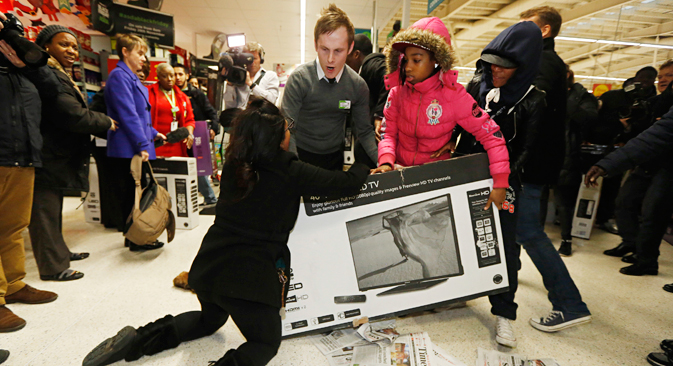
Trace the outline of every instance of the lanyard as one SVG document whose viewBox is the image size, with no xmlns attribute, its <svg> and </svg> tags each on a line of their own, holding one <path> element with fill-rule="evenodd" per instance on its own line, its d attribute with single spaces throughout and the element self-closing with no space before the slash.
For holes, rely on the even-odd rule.
<svg viewBox="0 0 673 366">
<path fill-rule="evenodd" d="M 176 116 L 179 109 L 176 105 L 175 98 L 175 94 L 173 90 L 171 90 L 170 94 L 171 98 L 169 98 L 169 93 L 162 89 L 162 91 L 171 106 L 171 111 L 173 115 L 173 120 L 177 122 L 177 118 Z"/>
</svg>

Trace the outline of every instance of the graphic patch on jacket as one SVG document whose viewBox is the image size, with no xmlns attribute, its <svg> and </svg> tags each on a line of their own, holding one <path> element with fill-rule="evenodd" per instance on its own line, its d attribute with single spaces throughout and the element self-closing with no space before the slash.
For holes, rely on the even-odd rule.
<svg viewBox="0 0 673 366">
<path fill-rule="evenodd" d="M 442 113 L 442 108 L 437 99 L 434 99 L 430 104 L 426 110 L 426 114 L 429 119 L 427 124 L 434 125 L 435 125 L 439 123 L 439 118 L 441 117 Z"/>
<path fill-rule="evenodd" d="M 482 111 L 481 109 L 476 102 L 475 102 L 472 107 L 472 115 L 476 118 L 478 118 L 482 116 Z"/>
<path fill-rule="evenodd" d="M 489 134 L 495 130 L 496 130 L 500 127 L 491 119 L 489 119 L 483 124 L 482 125 L 482 129 L 484 129 Z"/>
<path fill-rule="evenodd" d="M 385 107 L 385 109 L 389 109 L 391 105 L 391 103 L 392 95 L 389 95 L 386 102 Z"/>
<path fill-rule="evenodd" d="M 510 186 L 509 186 L 506 191 L 506 197 L 504 202 L 503 203 L 502 209 L 509 212 L 513 214 L 515 211 L 515 202 L 516 198 L 514 189 Z"/>
</svg>

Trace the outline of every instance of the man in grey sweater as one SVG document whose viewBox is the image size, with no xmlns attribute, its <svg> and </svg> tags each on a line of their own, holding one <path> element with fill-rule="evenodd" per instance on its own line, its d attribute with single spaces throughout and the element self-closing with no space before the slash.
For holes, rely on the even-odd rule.
<svg viewBox="0 0 673 366">
<path fill-rule="evenodd" d="M 345 12 L 332 4 L 323 10 L 314 30 L 315 49 L 318 54 L 318 59 L 299 66 L 290 76 L 285 88 L 281 108 L 284 114 L 295 122 L 291 129 L 290 151 L 296 152 L 300 160 L 329 170 L 341 170 L 343 166 L 343 146 L 345 139 L 345 120 L 351 114 L 356 135 L 370 158 L 374 161 L 378 161 L 378 152 L 373 128 L 369 120 L 369 92 L 366 82 L 354 71 L 345 65 L 346 59 L 353 47 L 354 27 Z"/>
</svg>

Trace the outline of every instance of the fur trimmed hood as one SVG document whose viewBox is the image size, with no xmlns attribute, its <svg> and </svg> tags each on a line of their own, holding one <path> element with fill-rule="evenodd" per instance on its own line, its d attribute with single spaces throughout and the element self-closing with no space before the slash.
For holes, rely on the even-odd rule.
<svg viewBox="0 0 673 366">
<path fill-rule="evenodd" d="M 388 75 L 398 70 L 401 60 L 402 51 L 409 45 L 413 45 L 427 50 L 433 53 L 443 72 L 447 72 L 452 68 L 454 61 L 453 51 L 450 44 L 451 43 L 449 33 L 444 23 L 438 17 L 431 17 L 421 19 L 405 30 L 399 33 L 393 38 L 388 46 L 384 50 L 387 60 L 387 69 Z"/>
</svg>

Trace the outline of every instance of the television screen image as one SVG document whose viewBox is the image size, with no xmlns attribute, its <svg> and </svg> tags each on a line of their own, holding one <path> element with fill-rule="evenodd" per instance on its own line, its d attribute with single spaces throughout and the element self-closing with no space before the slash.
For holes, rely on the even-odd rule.
<svg viewBox="0 0 673 366">
<path fill-rule="evenodd" d="M 415 283 L 463 275 L 463 270 L 458 247 L 450 195 L 445 195 L 347 222 L 346 224 L 358 281 L 358 288 L 363 291 L 376 288 Z"/>
</svg>

